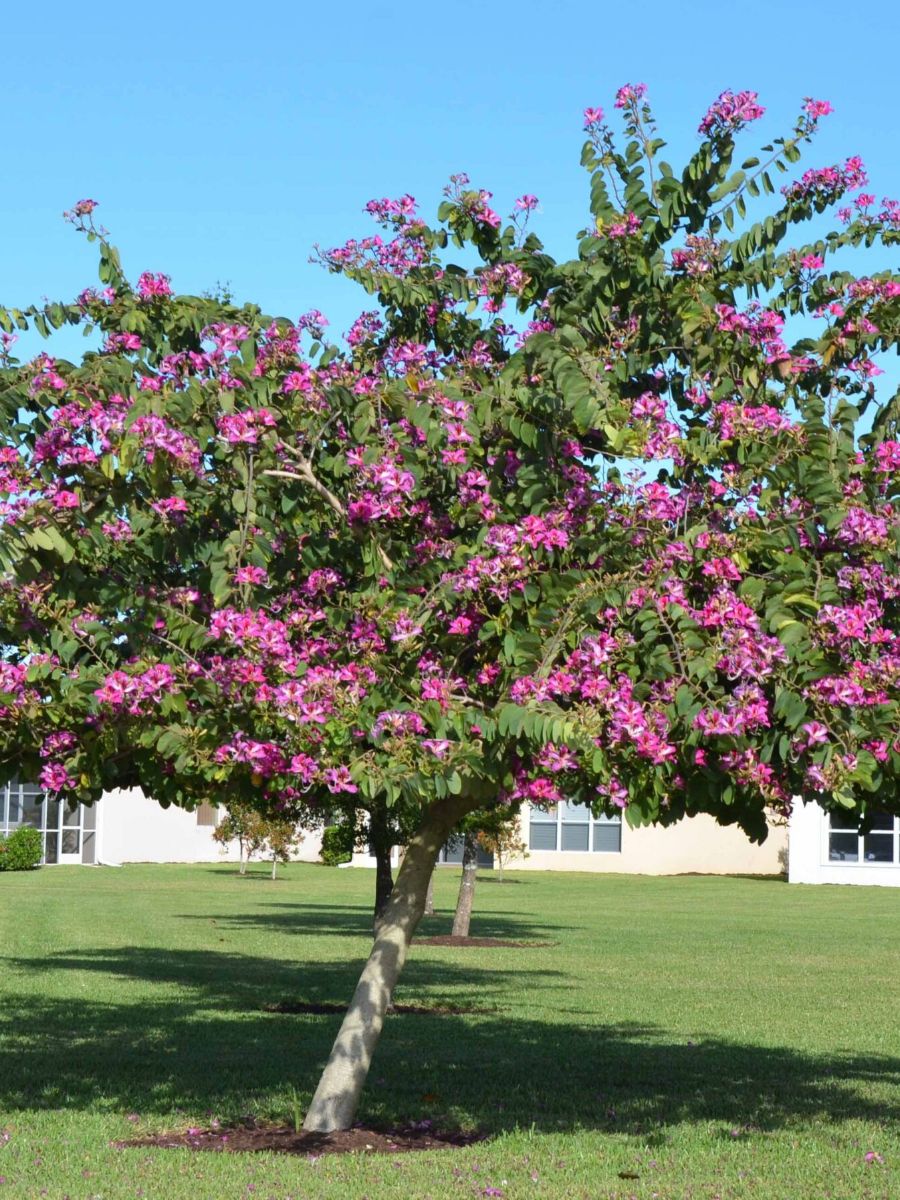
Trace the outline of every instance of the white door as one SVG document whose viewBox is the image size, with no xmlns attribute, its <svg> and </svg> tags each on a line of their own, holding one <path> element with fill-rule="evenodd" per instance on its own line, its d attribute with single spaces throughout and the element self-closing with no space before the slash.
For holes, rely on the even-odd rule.
<svg viewBox="0 0 900 1200">
<path fill-rule="evenodd" d="M 57 862 L 61 864 L 80 864 L 82 860 L 82 807 L 76 802 L 68 801 L 60 806 L 59 848 Z"/>
</svg>

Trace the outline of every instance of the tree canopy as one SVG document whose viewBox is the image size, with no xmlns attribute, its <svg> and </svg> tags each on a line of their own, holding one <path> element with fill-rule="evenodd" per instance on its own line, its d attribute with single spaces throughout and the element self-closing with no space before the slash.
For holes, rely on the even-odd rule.
<svg viewBox="0 0 900 1200">
<path fill-rule="evenodd" d="M 146 272 L 132 284 L 86 199 L 68 217 L 99 248 L 100 285 L 69 302 L 0 311 L 4 355 L 0 376 L 0 765 L 39 777 L 46 789 L 90 802 L 110 787 L 137 785 L 163 802 L 190 806 L 218 793 L 270 813 L 360 806 L 421 838 L 394 913 L 409 910 L 395 954 L 400 968 L 414 923 L 424 860 L 463 814 L 488 804 L 583 802 L 642 824 L 703 812 L 764 838 L 767 812 L 788 812 L 794 796 L 815 797 L 826 807 L 900 809 L 898 598 L 900 402 L 879 390 L 877 354 L 897 348 L 900 276 L 882 268 L 859 277 L 842 266 L 841 250 L 857 247 L 873 258 L 900 240 L 900 203 L 871 196 L 858 158 L 790 176 L 830 105 L 807 99 L 791 132 L 735 167 L 736 136 L 763 112 L 754 92 L 722 93 L 701 121 L 699 146 L 680 173 L 671 167 L 641 83 L 616 93 L 625 137 L 615 137 L 600 108 L 584 111 L 590 215 L 571 260 L 555 261 L 531 229 L 539 200 L 525 193 L 504 222 L 489 192 L 456 175 L 431 226 L 409 196 L 367 204 L 379 232 L 318 252 L 323 265 L 363 286 L 375 304 L 334 344 L 318 310 L 290 320 L 218 298 L 174 295 L 168 276 Z M 47 334 L 68 323 L 101 339 L 80 361 L 13 358 L 15 327 Z M 818 233 L 824 211 L 840 204 L 837 227 Z"/>
</svg>

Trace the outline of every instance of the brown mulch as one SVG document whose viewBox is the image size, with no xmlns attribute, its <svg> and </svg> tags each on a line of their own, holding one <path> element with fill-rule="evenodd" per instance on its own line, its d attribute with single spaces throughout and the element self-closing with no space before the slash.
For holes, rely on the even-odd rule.
<svg viewBox="0 0 900 1200">
<path fill-rule="evenodd" d="M 558 944 L 550 941 L 520 941 L 486 937 L 480 937 L 445 935 L 434 936 L 415 939 L 415 944 L 422 945 L 449 946 L 463 948 L 487 948 L 494 947 L 517 948 L 546 948 Z"/>
<path fill-rule="evenodd" d="M 497 1013 L 497 1009 L 461 1004 L 438 1004 L 430 1005 L 397 1003 L 392 1006 L 391 1013 L 418 1015 L 459 1015 L 477 1013 Z M 347 1009 L 346 1003 L 327 1002 L 309 1002 L 286 1000 L 262 1004 L 262 1009 L 267 1012 L 289 1014 L 326 1014 L 345 1013 Z"/>
<path fill-rule="evenodd" d="M 481 1133 L 447 1132 L 434 1129 L 430 1121 L 425 1120 L 407 1128 L 383 1131 L 362 1127 L 331 1133 L 297 1132 L 290 1126 L 269 1126 L 248 1122 L 237 1127 L 197 1128 L 113 1142 L 114 1148 L 185 1148 L 197 1151 L 228 1152 L 266 1151 L 305 1156 L 314 1159 L 322 1155 L 354 1153 L 395 1154 L 427 1150 L 440 1150 L 457 1148 L 485 1140 L 486 1135 Z"/>
</svg>

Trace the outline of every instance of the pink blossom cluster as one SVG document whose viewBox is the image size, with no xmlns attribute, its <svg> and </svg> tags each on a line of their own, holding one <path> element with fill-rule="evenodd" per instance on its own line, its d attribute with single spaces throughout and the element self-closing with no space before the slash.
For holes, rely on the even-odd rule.
<svg viewBox="0 0 900 1200">
<path fill-rule="evenodd" d="M 236 570 L 233 577 L 236 584 L 262 584 L 266 582 L 268 577 L 268 573 L 264 568 L 251 565 L 240 567 Z"/>
<path fill-rule="evenodd" d="M 708 137 L 713 138 L 734 134 L 751 122 L 764 116 L 765 110 L 758 102 L 758 93 L 746 90 L 737 93 L 727 90 L 722 92 L 709 108 L 699 124 L 698 131 Z"/>
<path fill-rule="evenodd" d="M 787 415 L 771 405 L 753 405 L 741 404 L 730 401 L 722 401 L 713 406 L 711 411 L 714 426 L 718 428 L 720 437 L 724 440 L 755 440 L 766 435 L 799 431 Z"/>
<path fill-rule="evenodd" d="M 72 731 L 58 731 L 47 735 L 44 739 L 40 752 L 40 758 L 51 758 L 63 756 L 77 745 L 77 737 Z"/>
<path fill-rule="evenodd" d="M 851 506 L 842 520 L 839 531 L 839 537 L 848 546 L 871 546 L 886 545 L 889 527 L 888 516 L 893 514 L 889 507 L 885 509 L 887 516 L 879 516 L 859 506 Z"/>
<path fill-rule="evenodd" d="M 36 692 L 26 686 L 27 665 L 7 662 L 0 660 L 0 694 L 12 698 L 12 706 L 5 704 L 0 704 L 0 718 L 10 717 L 14 709 L 21 709 L 37 697 Z"/>
<path fill-rule="evenodd" d="M 76 780 L 63 765 L 54 763 L 47 763 L 42 768 L 39 774 L 39 784 L 44 791 L 53 794 L 74 789 L 76 785 Z"/>
<path fill-rule="evenodd" d="M 425 723 L 419 714 L 411 710 L 386 710 L 379 713 L 371 729 L 371 738 L 376 741 L 385 737 L 395 737 L 400 738 L 412 735 L 420 735 L 426 733 L 426 727 Z"/>
<path fill-rule="evenodd" d="M 407 515 L 409 511 L 409 501 L 415 489 L 416 479 L 412 472 L 402 466 L 402 459 L 385 456 L 373 462 L 366 462 L 366 457 L 361 448 L 355 448 L 347 452 L 347 462 L 354 472 L 354 487 L 358 497 L 346 506 L 349 521 L 364 524 L 384 519 L 395 520 Z"/>
<path fill-rule="evenodd" d="M 218 747 L 214 755 L 215 761 L 222 763 L 231 761 L 248 765 L 255 774 L 265 777 L 285 772 L 288 768 L 288 760 L 280 747 L 271 741 L 259 741 L 251 738 L 239 731 L 233 736 L 232 740 Z"/>
<path fill-rule="evenodd" d="M 866 185 L 868 179 L 864 165 L 858 155 L 847 159 L 843 165 L 835 165 L 823 168 L 813 168 L 806 171 L 799 180 L 782 188 L 782 192 L 789 202 L 800 202 L 811 201 L 821 204 L 830 204 L 841 198 L 846 192 L 855 190 Z"/>
<path fill-rule="evenodd" d="M 493 553 L 473 555 L 459 571 L 445 574 L 441 579 L 457 593 L 470 594 L 486 590 L 504 602 L 513 590 L 521 590 L 528 575 L 540 568 L 534 557 L 534 550 L 542 549 L 548 553 L 568 546 L 570 538 L 568 527 L 572 521 L 571 515 L 562 509 L 541 516 L 530 514 L 514 525 L 495 525 L 490 528 L 484 540 L 484 546 Z"/>
<path fill-rule="evenodd" d="M 616 93 L 614 105 L 617 109 L 621 109 L 634 106 L 645 97 L 648 89 L 646 83 L 638 83 L 636 84 L 625 84 L 619 87 Z"/>
<path fill-rule="evenodd" d="M 259 408 L 224 414 L 217 418 L 216 425 L 220 436 L 231 445 L 257 445 L 265 429 L 274 427 L 277 423 L 274 415 L 268 408 Z"/>
<path fill-rule="evenodd" d="M 694 234 L 690 234 L 685 238 L 685 247 L 673 249 L 671 256 L 671 263 L 673 270 L 683 270 L 688 276 L 697 277 L 707 274 L 718 264 L 721 251 L 720 244 L 715 238 Z"/>
<path fill-rule="evenodd" d="M 694 719 L 694 725 L 707 737 L 717 735 L 740 737 L 760 727 L 768 728 L 770 724 L 768 701 L 758 684 L 746 682 L 738 685 L 722 709 L 703 708 Z"/>
<path fill-rule="evenodd" d="M 142 672 L 130 674 L 120 670 L 115 671 L 106 677 L 102 686 L 93 692 L 99 704 L 122 710 L 133 716 L 140 716 L 151 706 L 158 704 L 164 694 L 175 694 L 178 690 L 174 669 L 166 663 L 157 663 Z"/>
<path fill-rule="evenodd" d="M 508 293 L 519 294 L 529 282 L 529 278 L 521 268 L 512 263 L 506 262 L 483 269 L 478 276 L 477 296 L 486 297 L 485 310 L 492 313 L 500 312 L 505 306 L 505 298 Z"/>
<path fill-rule="evenodd" d="M 622 239 L 636 234 L 640 232 L 642 225 L 640 218 L 633 212 L 627 212 L 622 221 L 613 222 L 602 231 L 608 237 L 612 239 Z"/>
<path fill-rule="evenodd" d="M 169 277 L 161 273 L 144 272 L 138 278 L 137 291 L 140 298 L 146 301 L 167 298 L 173 294 Z"/>
<path fill-rule="evenodd" d="M 173 496 L 150 502 L 150 506 L 157 514 L 165 519 L 170 519 L 176 523 L 182 519 L 184 514 L 189 511 L 189 505 L 186 499 L 180 496 Z M 124 523 L 119 522 L 110 526 L 110 530 L 115 529 L 118 536 L 114 536 L 113 540 L 127 540 L 131 535 L 130 527 L 123 528 Z"/>
<path fill-rule="evenodd" d="M 358 705 L 379 679 L 370 666 L 355 662 L 343 665 L 312 665 L 297 677 L 276 685 L 262 683 L 256 691 L 255 699 L 257 703 L 272 703 L 289 720 L 300 725 L 323 725 L 343 705 Z"/>
<path fill-rule="evenodd" d="M 416 205 L 412 196 L 406 195 L 397 200 L 386 199 L 369 201 L 365 209 L 384 226 L 395 230 L 396 236 L 387 241 L 378 234 L 361 239 L 350 239 L 343 246 L 330 249 L 322 254 L 322 259 L 332 270 L 368 272 L 391 275 L 402 278 L 429 261 L 430 254 L 423 237 L 424 227 L 416 218 Z"/>
<path fill-rule="evenodd" d="M 146 461 L 152 464 L 157 451 L 163 451 L 176 461 L 199 475 L 201 469 L 202 455 L 200 447 L 196 440 L 170 425 L 162 418 L 156 415 L 151 414 L 135 418 L 127 432 L 139 439 Z"/>
</svg>

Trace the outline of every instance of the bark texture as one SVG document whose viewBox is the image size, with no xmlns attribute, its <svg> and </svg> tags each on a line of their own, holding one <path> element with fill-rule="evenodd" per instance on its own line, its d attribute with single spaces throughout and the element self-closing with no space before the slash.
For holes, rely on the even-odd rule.
<svg viewBox="0 0 900 1200">
<path fill-rule="evenodd" d="M 371 849 L 376 859 L 376 883 L 374 913 L 374 927 L 376 934 L 378 926 L 392 892 L 394 884 L 390 860 L 391 852 L 391 839 L 386 824 L 378 821 L 373 817 L 370 832 Z"/>
<path fill-rule="evenodd" d="M 428 884 L 425 901 L 424 912 L 424 916 L 434 916 L 434 874 L 432 871 Z"/>
<path fill-rule="evenodd" d="M 475 833 L 466 832 L 464 840 L 464 845 L 461 881 L 452 929 L 452 936 L 467 937 L 469 933 L 476 881 L 478 844 Z"/>
<path fill-rule="evenodd" d="M 379 922 L 374 944 L 320 1080 L 304 1122 L 304 1130 L 327 1132 L 349 1128 L 355 1117 L 360 1097 L 396 982 L 404 965 L 411 940 L 423 913 L 428 885 L 439 850 L 453 826 L 471 806 L 460 796 L 433 804 L 408 847 L 396 882 Z"/>
</svg>

